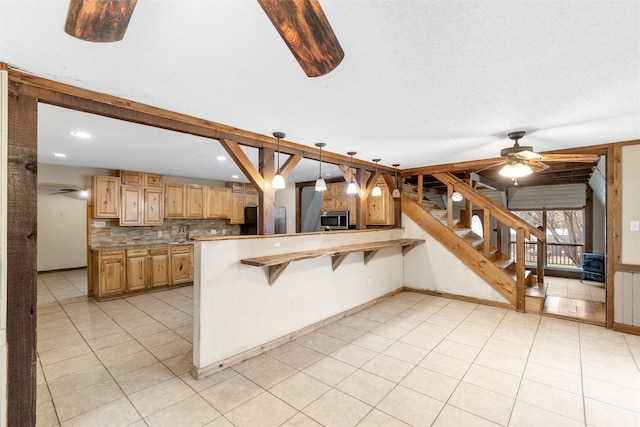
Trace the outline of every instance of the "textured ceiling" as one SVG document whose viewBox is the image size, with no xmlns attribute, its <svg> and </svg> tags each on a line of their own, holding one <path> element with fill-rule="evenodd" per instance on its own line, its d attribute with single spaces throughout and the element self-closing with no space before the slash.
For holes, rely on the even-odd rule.
<svg viewBox="0 0 640 427">
<path fill-rule="evenodd" d="M 505 137 L 510 130 L 527 130 L 526 142 L 539 152 L 640 138 L 640 3 L 636 1 L 474 1 L 320 0 L 346 55 L 343 61 L 333 72 L 318 78 L 307 78 L 255 0 L 139 0 L 123 42 L 105 44 L 88 43 L 68 36 L 63 30 L 68 1 L 0 0 L 0 62 L 49 78 L 267 135 L 278 129 L 287 133 L 287 140 L 310 146 L 319 141 L 327 142 L 327 150 L 343 154 L 353 149 L 362 160 L 380 157 L 385 165 L 399 163 L 404 168 L 494 157 L 512 142 Z M 99 167 L 120 168 L 128 156 L 132 168 L 162 172 L 161 167 L 190 170 L 187 175 L 226 179 L 231 171 L 211 164 L 211 158 L 194 148 L 200 142 L 157 132 L 115 149 L 121 136 L 105 134 L 110 126 L 95 123 L 97 137 L 87 155 L 71 154 L 63 163 L 112 162 Z M 40 161 L 53 162 L 45 157 L 57 149 L 51 128 L 65 128 L 65 119 L 50 108 L 41 115 Z M 312 179 L 318 163 L 308 161 L 291 180 Z M 181 140 L 180 148 L 163 148 L 164 140 Z M 162 153 L 171 150 L 170 165 L 162 165 Z M 126 156 L 134 144 L 146 153 Z M 99 151 L 101 142 L 112 150 Z"/>
</svg>

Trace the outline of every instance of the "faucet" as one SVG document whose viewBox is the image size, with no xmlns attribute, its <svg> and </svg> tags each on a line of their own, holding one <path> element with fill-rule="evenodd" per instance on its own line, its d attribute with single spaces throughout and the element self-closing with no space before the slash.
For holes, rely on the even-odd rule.
<svg viewBox="0 0 640 427">
<path fill-rule="evenodd" d="M 190 241 L 190 225 L 188 224 L 183 224 L 181 232 L 185 232 L 185 237 L 186 241 Z"/>
</svg>

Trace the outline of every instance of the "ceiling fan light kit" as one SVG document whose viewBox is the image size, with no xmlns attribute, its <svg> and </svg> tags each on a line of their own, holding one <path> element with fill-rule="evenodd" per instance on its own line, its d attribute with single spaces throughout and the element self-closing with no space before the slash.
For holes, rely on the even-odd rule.
<svg viewBox="0 0 640 427">
<path fill-rule="evenodd" d="M 463 198 L 462 194 L 456 191 L 454 191 L 451 197 L 454 202 L 458 202 L 463 200 L 464 196 Z"/>
<path fill-rule="evenodd" d="M 380 187 L 378 185 L 376 180 L 376 183 L 372 191 L 371 195 L 375 197 L 378 197 L 382 195 L 382 192 Z M 372 161 L 376 163 L 375 175 L 373 176 L 377 175 L 378 171 L 378 162 L 382 159 L 376 158 L 378 159 L 372 159 L 374 160 Z"/>
<path fill-rule="evenodd" d="M 327 145 L 325 144 L 327 143 L 316 143 L 315 145 L 319 148 L 320 152 L 319 153 L 319 175 L 317 181 L 316 179 L 315 187 L 315 191 L 322 192 L 327 190 L 327 186 L 325 181 L 322 177 L 321 167 L 322 161 L 322 148 Z"/>
<path fill-rule="evenodd" d="M 347 194 L 357 194 L 357 187 L 353 179 L 353 156 L 358 153 L 351 151 L 347 153 L 351 158 L 350 163 L 350 181 L 348 185 L 346 190 Z"/>
<path fill-rule="evenodd" d="M 285 137 L 285 134 L 282 132 L 276 131 L 278 132 L 273 132 L 273 136 L 277 138 L 277 166 L 276 173 L 273 178 L 272 183 L 272 189 L 284 189 L 286 185 L 284 178 L 280 173 L 280 152 L 279 147 L 280 139 Z"/>
</svg>

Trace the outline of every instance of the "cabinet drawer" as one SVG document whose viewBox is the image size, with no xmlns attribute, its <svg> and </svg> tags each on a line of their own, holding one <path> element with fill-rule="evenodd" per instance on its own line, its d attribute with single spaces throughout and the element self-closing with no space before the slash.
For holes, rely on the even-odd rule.
<svg viewBox="0 0 640 427">
<path fill-rule="evenodd" d="M 169 253 L 168 248 L 153 248 L 148 250 L 148 254 L 151 256 L 158 255 L 165 255 Z"/>
<path fill-rule="evenodd" d="M 148 187 L 155 187 L 162 188 L 163 184 L 163 175 L 157 174 L 145 173 L 144 176 L 144 185 Z"/>
<path fill-rule="evenodd" d="M 124 258 L 125 254 L 125 250 L 117 250 L 113 251 L 100 251 L 99 253 L 100 259 L 107 259 Z"/>
<path fill-rule="evenodd" d="M 192 245 L 181 245 L 179 246 L 175 246 L 171 247 L 171 250 L 172 254 L 181 253 L 188 253 L 192 251 L 193 249 Z"/>
<path fill-rule="evenodd" d="M 126 252 L 126 256 L 129 257 L 133 257 L 146 256 L 148 252 L 148 250 L 146 249 L 127 249 Z"/>
<path fill-rule="evenodd" d="M 131 185 L 140 186 L 144 185 L 143 172 L 127 171 L 121 170 L 120 175 L 121 181 L 123 185 Z"/>
</svg>

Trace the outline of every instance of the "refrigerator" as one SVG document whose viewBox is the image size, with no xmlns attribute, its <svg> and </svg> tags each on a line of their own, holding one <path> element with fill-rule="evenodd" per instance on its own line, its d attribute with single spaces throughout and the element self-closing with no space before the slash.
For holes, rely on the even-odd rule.
<svg viewBox="0 0 640 427">
<path fill-rule="evenodd" d="M 240 224 L 240 235 L 258 235 L 258 206 L 245 206 L 244 209 L 244 224 Z"/>
</svg>

